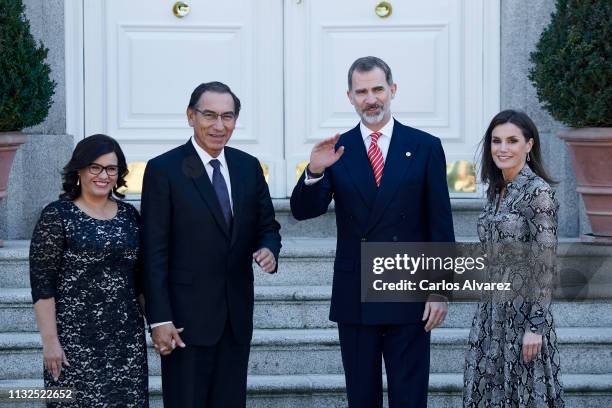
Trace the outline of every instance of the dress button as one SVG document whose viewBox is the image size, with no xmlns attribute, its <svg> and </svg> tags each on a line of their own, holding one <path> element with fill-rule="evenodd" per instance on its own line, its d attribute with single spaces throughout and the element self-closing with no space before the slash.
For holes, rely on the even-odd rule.
<svg viewBox="0 0 612 408">
<path fill-rule="evenodd" d="M 392 240 L 395 241 L 397 241 L 397 239 L 398 241 L 397 236 L 393 236 Z"/>
<path fill-rule="evenodd" d="M 367 240 L 367 238 L 363 237 L 361 239 L 362 242 L 366 242 Z"/>
</svg>

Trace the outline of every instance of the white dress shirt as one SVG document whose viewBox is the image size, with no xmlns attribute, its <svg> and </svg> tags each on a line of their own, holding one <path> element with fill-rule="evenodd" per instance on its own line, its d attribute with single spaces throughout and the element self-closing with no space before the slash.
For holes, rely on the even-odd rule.
<svg viewBox="0 0 612 408">
<path fill-rule="evenodd" d="M 226 161 L 224 154 L 224 148 L 221 152 L 216 158 L 213 157 L 209 154 L 202 148 L 198 145 L 193 136 L 191 140 L 194 147 L 204 166 L 211 183 L 214 169 L 210 162 L 212 159 L 218 159 L 221 164 L 220 171 L 225 181 L 228 191 L 231 209 L 233 215 L 233 207 L 231 183 L 230 178 L 228 167 Z"/>
<path fill-rule="evenodd" d="M 389 148 L 394 126 L 394 120 L 392 117 L 379 131 L 381 134 L 377 142 L 378 145 L 381 150 L 383 158 L 383 161 L 386 161 L 387 154 Z M 360 126 L 361 135 L 363 139 L 366 151 L 367 152 L 371 143 L 371 134 L 375 132 L 370 129 L 361 121 Z M 305 185 L 311 185 L 321 180 L 324 176 L 316 178 L 311 178 L 308 176 L 308 172 L 306 172 Z"/>
<path fill-rule="evenodd" d="M 198 144 L 192 136 L 191 141 L 194 147 L 204 166 L 208 176 L 212 184 L 212 178 L 214 169 L 210 163 L 211 160 L 215 159 L 202 148 Z M 231 184 L 228 167 L 226 161 L 224 154 L 224 148 L 216 159 L 218 159 L 221 164 L 220 167 L 220 171 L 224 179 L 227 186 L 232 213 L 233 215 L 233 205 L 231 191 Z M 150 327 L 153 328 L 162 325 L 172 323 L 170 320 L 165 322 L 161 322 L 150 324 Z"/>
</svg>

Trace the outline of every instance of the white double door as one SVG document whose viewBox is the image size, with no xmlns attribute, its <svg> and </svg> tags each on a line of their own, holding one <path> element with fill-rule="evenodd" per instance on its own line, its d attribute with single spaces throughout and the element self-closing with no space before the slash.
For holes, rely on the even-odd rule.
<svg viewBox="0 0 612 408">
<path fill-rule="evenodd" d="M 391 66 L 399 90 L 392 106 L 395 117 L 405 123 L 432 133 L 442 138 L 449 162 L 472 159 L 486 122 L 499 106 L 499 0 L 391 0 L 392 13 L 384 19 L 375 13 L 376 0 L 227 0 L 223 2 L 204 0 L 186 1 L 191 10 L 181 19 L 173 13 L 174 0 L 83 0 L 84 64 L 84 134 L 105 133 L 118 139 L 130 163 L 143 163 L 156 155 L 185 142 L 193 134 L 186 121 L 185 111 L 191 91 L 202 82 L 221 81 L 229 85 L 242 101 L 243 108 L 230 144 L 258 157 L 267 173 L 273 197 L 284 197 L 289 194 L 313 144 L 321 139 L 353 127 L 358 119 L 346 96 L 348 67 L 356 58 L 367 55 L 379 56 Z"/>
</svg>

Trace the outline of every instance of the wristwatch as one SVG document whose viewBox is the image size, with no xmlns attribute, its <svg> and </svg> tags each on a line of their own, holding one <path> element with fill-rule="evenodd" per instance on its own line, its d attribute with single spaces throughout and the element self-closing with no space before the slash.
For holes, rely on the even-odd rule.
<svg viewBox="0 0 612 408">
<path fill-rule="evenodd" d="M 306 172 L 308 176 L 308 178 L 319 178 L 323 176 L 325 174 L 323 173 L 314 173 L 310 171 L 308 165 L 306 167 Z"/>
</svg>

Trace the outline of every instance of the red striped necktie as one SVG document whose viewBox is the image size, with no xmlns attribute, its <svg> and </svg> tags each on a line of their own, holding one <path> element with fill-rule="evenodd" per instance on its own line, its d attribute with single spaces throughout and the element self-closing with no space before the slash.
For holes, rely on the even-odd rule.
<svg viewBox="0 0 612 408">
<path fill-rule="evenodd" d="M 371 137 L 371 143 L 368 149 L 368 157 L 372 167 L 375 180 L 378 187 L 380 186 L 384 165 L 384 161 L 381 149 L 380 148 L 377 143 L 378 140 L 383 133 L 375 132 L 370 135 Z"/>
</svg>

